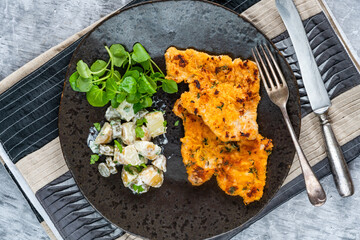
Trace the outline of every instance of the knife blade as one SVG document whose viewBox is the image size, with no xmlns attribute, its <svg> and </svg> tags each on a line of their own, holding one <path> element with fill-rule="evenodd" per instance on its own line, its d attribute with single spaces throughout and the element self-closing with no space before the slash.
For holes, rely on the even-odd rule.
<svg viewBox="0 0 360 240">
<path fill-rule="evenodd" d="M 307 94 L 309 100 L 314 113 L 318 115 L 320 120 L 325 140 L 327 153 L 331 170 L 333 174 L 335 183 L 339 193 L 343 197 L 350 196 L 354 193 L 354 189 L 351 177 L 341 149 L 332 130 L 329 118 L 327 112 L 331 105 L 331 102 L 315 60 L 303 25 L 299 14 L 293 1 L 291 0 L 276 0 L 276 6 L 289 34 L 291 41 L 293 44 L 300 68 L 302 78 Z"/>
</svg>

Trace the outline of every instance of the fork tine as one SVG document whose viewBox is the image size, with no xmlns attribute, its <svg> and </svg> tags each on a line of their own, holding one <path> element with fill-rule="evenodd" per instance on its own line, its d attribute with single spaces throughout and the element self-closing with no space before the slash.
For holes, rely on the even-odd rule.
<svg viewBox="0 0 360 240">
<path fill-rule="evenodd" d="M 257 54 L 258 54 L 262 67 L 263 68 L 268 79 L 268 83 L 269 83 L 271 87 L 270 88 L 274 89 L 274 87 L 275 87 L 270 75 L 268 70 L 258 50 L 256 46 L 255 49 Z"/>
<path fill-rule="evenodd" d="M 254 50 L 252 48 L 252 53 L 256 63 L 258 67 L 258 68 L 261 78 L 266 90 L 268 91 L 269 89 L 269 87 L 266 81 L 264 74 L 262 70 L 261 65 L 260 65 L 255 53 L 254 54 Z M 256 47 L 255 48 L 257 51 Z"/>
<path fill-rule="evenodd" d="M 264 55 L 270 69 L 273 76 L 273 81 L 274 79 L 277 87 L 278 88 L 280 87 L 280 83 L 275 71 L 273 67 L 273 64 L 275 64 L 271 62 L 268 56 L 269 52 L 268 54 L 264 49 L 262 45 L 260 47 Z M 271 53 L 270 54 L 271 56 Z"/>
<path fill-rule="evenodd" d="M 269 54 L 271 59 L 272 59 L 272 63 L 273 62 L 278 74 L 279 75 L 281 80 L 281 84 L 287 85 L 286 84 L 286 82 L 283 74 L 279 67 L 278 63 L 275 60 L 273 55 L 269 49 L 267 45 L 265 45 L 265 47 L 267 50 Z"/>
</svg>

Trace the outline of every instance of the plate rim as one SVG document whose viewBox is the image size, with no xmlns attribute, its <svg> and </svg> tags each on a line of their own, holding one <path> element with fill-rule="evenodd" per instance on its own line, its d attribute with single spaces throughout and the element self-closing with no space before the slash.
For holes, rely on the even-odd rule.
<svg viewBox="0 0 360 240">
<path fill-rule="evenodd" d="M 67 67 L 59 107 L 58 116 L 60 120 L 60 114 L 62 110 L 62 103 L 64 95 L 64 90 L 70 76 L 70 70 L 71 64 L 83 44 L 90 34 L 96 30 L 105 22 L 111 18 L 126 11 L 143 5 L 165 2 L 201 2 L 219 7 L 234 14 L 249 24 L 263 36 L 273 48 L 279 56 L 283 59 L 286 66 L 290 71 L 290 78 L 286 81 L 293 81 L 296 88 L 295 94 L 296 102 L 299 107 L 299 115 L 297 116 L 299 119 L 299 130 L 294 129 L 298 140 L 301 132 L 301 106 L 299 88 L 293 71 L 286 59 L 272 41 L 248 19 L 235 11 L 218 3 L 207 0 L 145 0 L 145 1 L 133 4 L 130 2 L 123 7 L 111 13 L 106 16 L 90 30 L 79 38 L 82 38 L 78 45 L 74 51 Z M 290 170 L 293 163 L 292 161 L 281 180 L 282 184 L 275 188 L 275 191 L 273 195 L 259 210 L 256 214 L 243 223 L 232 229 L 210 237 L 208 239 L 212 239 L 226 235 L 230 233 L 238 234 L 237 229 L 238 229 L 249 223 L 263 211 L 269 204 L 279 191 L 288 176 Z M 145 237 L 124 229 L 111 221 L 98 210 L 88 198 L 80 187 L 78 181 L 75 177 L 63 149 L 63 144 L 59 133 L 59 140 L 61 148 L 61 151 L 67 166 L 74 180 L 82 195 L 95 210 L 105 219 L 112 224 L 119 228 L 126 233 L 128 233 L 141 238 Z M 60 122 L 58 119 L 58 128 L 60 131 Z M 293 158 L 297 155 L 295 150 Z"/>
</svg>

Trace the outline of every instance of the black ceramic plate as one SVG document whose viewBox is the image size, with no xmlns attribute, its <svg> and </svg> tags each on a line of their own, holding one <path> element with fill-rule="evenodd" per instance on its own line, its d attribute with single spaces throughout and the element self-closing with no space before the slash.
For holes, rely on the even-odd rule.
<svg viewBox="0 0 360 240">
<path fill-rule="evenodd" d="M 177 119 L 170 110 L 181 93 L 172 95 L 161 93 L 157 96 L 165 106 L 168 129 L 167 136 L 169 143 L 164 146 L 164 154 L 168 157 L 167 170 L 163 186 L 158 189 L 151 189 L 148 193 L 137 196 L 123 186 L 119 173 L 108 178 L 101 177 L 96 166 L 89 163 L 91 153 L 86 144 L 88 131 L 92 124 L 103 120 L 106 108 L 94 108 L 88 104 L 84 94 L 72 91 L 68 82 L 69 74 L 75 71 L 76 62 L 82 58 L 88 64 L 99 58 L 108 59 L 104 46 L 120 42 L 130 51 L 134 43 L 139 42 L 143 44 L 156 62 L 165 70 L 163 55 L 168 47 L 173 46 L 183 49 L 192 48 L 214 54 L 226 54 L 244 59 L 252 59 L 251 48 L 259 44 L 266 43 L 275 51 L 270 42 L 251 24 L 235 13 L 215 4 L 199 1 L 167 1 L 146 3 L 118 11 L 98 26 L 81 42 L 70 63 L 62 98 L 59 116 L 59 133 L 64 157 L 80 189 L 92 205 L 105 217 L 121 228 L 134 234 L 153 239 L 198 239 L 212 237 L 229 231 L 242 225 L 257 214 L 269 201 L 281 186 L 290 168 L 294 154 L 294 148 L 279 109 L 271 103 L 262 87 L 261 92 L 262 99 L 258 111 L 258 121 L 261 134 L 273 140 L 275 146 L 268 162 L 267 180 L 262 200 L 244 206 L 242 198 L 228 196 L 218 187 L 214 178 L 200 187 L 194 187 L 188 182 L 180 151 L 180 138 L 184 135 L 182 125 L 174 127 L 174 123 Z M 287 79 L 290 92 L 288 108 L 295 130 L 299 134 L 300 124 L 300 109 L 298 91 L 293 75 L 284 58 L 278 54 L 276 56 Z"/>
</svg>

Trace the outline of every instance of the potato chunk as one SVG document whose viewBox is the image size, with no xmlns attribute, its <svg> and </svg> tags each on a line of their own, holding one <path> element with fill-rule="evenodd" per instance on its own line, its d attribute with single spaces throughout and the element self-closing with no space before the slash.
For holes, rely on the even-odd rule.
<svg viewBox="0 0 360 240">
<path fill-rule="evenodd" d="M 134 144 L 134 146 L 140 155 L 144 156 L 146 158 L 153 160 L 161 153 L 161 148 L 153 143 L 148 141 L 136 141 Z"/>
<path fill-rule="evenodd" d="M 114 160 L 113 160 L 116 165 L 120 165 L 125 164 L 125 161 L 122 153 L 123 153 L 124 146 L 122 146 L 122 151 L 121 153 L 119 149 L 115 144 L 114 149 Z"/>
<path fill-rule="evenodd" d="M 124 143 L 128 145 L 130 145 L 134 143 L 136 139 L 136 135 L 135 130 L 136 127 L 134 123 L 132 122 L 129 122 L 122 124 L 122 131 L 121 138 Z"/>
<path fill-rule="evenodd" d="M 105 117 L 107 121 L 115 120 L 117 119 L 121 119 L 121 115 L 120 114 L 116 109 L 111 106 L 110 105 L 106 111 L 105 116 Z"/>
<path fill-rule="evenodd" d="M 116 109 L 119 114 L 121 115 L 121 119 L 126 120 L 128 123 L 135 115 L 133 108 L 133 104 L 129 103 L 125 100 L 116 108 Z"/>
<path fill-rule="evenodd" d="M 101 176 L 105 177 L 109 177 L 111 173 L 109 168 L 108 167 L 105 163 L 101 163 L 98 165 L 98 169 Z"/>
<path fill-rule="evenodd" d="M 159 155 L 153 160 L 152 165 L 156 166 L 156 167 L 164 172 L 166 172 L 166 157 L 163 155 Z"/>
<path fill-rule="evenodd" d="M 148 185 L 152 187 L 158 188 L 162 185 L 164 177 L 162 171 L 151 165 L 146 168 L 139 174 L 139 178 L 147 185 Z"/>
<path fill-rule="evenodd" d="M 162 112 L 151 112 L 146 115 L 145 118 L 147 122 L 146 125 L 149 130 L 150 134 L 151 137 L 153 138 L 160 135 L 164 133 L 166 133 L 166 127 L 164 123 L 164 118 Z"/>
<path fill-rule="evenodd" d="M 139 175 L 135 167 L 131 167 L 127 168 L 127 170 L 123 167 L 121 175 L 122 180 L 125 187 L 129 187 L 134 181 L 138 176 Z"/>
<path fill-rule="evenodd" d="M 106 144 L 111 142 L 113 138 L 112 137 L 113 133 L 111 125 L 107 122 L 105 122 L 105 123 L 101 129 L 98 135 L 95 140 L 95 144 Z"/>
<path fill-rule="evenodd" d="M 144 163 L 144 161 L 140 159 L 139 155 L 134 145 L 131 145 L 124 148 L 123 147 L 123 152 L 121 153 L 120 158 L 122 158 L 122 163 L 123 161 L 125 165 L 129 164 L 134 165 L 139 165 L 143 163 Z"/>
<path fill-rule="evenodd" d="M 113 139 L 119 139 L 121 138 L 122 130 L 122 126 L 120 121 L 111 121 L 110 125 L 112 126 L 113 135 Z"/>
<path fill-rule="evenodd" d="M 99 153 L 106 156 L 113 156 L 114 154 L 114 147 L 109 145 L 100 145 L 99 149 Z"/>
</svg>

